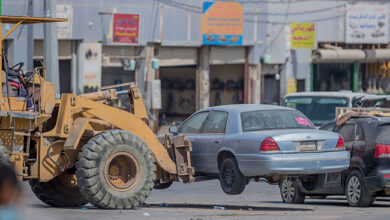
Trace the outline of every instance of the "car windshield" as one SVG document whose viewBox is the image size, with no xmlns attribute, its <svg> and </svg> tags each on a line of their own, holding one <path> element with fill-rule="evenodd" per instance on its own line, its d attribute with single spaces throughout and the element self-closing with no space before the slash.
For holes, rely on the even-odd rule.
<svg viewBox="0 0 390 220">
<path fill-rule="evenodd" d="M 309 97 L 287 97 L 285 100 L 284 105 L 288 107 L 296 109 L 300 111 L 305 115 L 313 122 L 315 126 L 320 126 L 334 119 L 335 119 L 335 111 L 336 107 L 348 107 L 349 100 L 348 98 L 332 97 Z"/>
<path fill-rule="evenodd" d="M 242 112 L 241 115 L 242 128 L 244 132 L 247 131 L 253 131 L 275 129 L 287 129 L 314 128 L 312 124 L 303 114 L 298 111 L 292 110 L 257 110 L 259 111 Z"/>
</svg>

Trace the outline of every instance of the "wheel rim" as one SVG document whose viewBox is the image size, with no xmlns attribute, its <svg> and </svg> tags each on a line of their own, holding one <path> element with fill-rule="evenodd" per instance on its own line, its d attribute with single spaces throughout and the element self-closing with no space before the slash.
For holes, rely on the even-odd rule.
<svg viewBox="0 0 390 220">
<path fill-rule="evenodd" d="M 223 172 L 223 177 L 224 177 L 223 179 L 225 184 L 228 188 L 232 188 L 234 183 L 234 171 L 232 167 L 228 166 L 226 166 Z"/>
<path fill-rule="evenodd" d="M 285 201 L 290 202 L 292 201 L 295 194 L 295 189 L 293 183 L 294 182 L 289 179 L 284 179 L 282 182 L 281 188 L 282 196 L 284 200 Z"/>
<path fill-rule="evenodd" d="M 106 180 L 111 187 L 117 190 L 122 191 L 126 191 L 134 187 L 139 177 L 139 164 L 135 157 L 131 154 L 127 152 L 117 152 L 108 158 L 105 164 L 105 176 Z"/>
<path fill-rule="evenodd" d="M 354 203 L 358 202 L 360 198 L 361 194 L 361 185 L 359 179 L 355 176 L 353 176 L 349 179 L 347 187 L 347 192 L 349 200 Z"/>
</svg>

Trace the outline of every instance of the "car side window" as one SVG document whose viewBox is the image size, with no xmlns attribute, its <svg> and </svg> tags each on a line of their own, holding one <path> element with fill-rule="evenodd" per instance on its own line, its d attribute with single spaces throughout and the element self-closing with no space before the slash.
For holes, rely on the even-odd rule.
<svg viewBox="0 0 390 220">
<path fill-rule="evenodd" d="M 226 124 L 228 115 L 226 112 L 216 111 L 214 112 L 212 112 L 205 122 L 201 132 L 204 133 L 224 133 L 225 131 Z"/>
<path fill-rule="evenodd" d="M 333 122 L 329 123 L 324 125 L 325 126 L 320 127 L 321 130 L 332 131 L 333 131 L 335 127 L 335 123 Z"/>
<path fill-rule="evenodd" d="M 182 124 L 179 129 L 179 133 L 199 133 L 201 127 L 203 123 L 209 114 L 209 112 L 201 112 L 193 116 Z"/>
<path fill-rule="evenodd" d="M 364 141 L 365 139 L 365 137 L 363 129 L 361 125 L 357 124 L 356 123 L 355 132 L 355 141 Z"/>
<path fill-rule="evenodd" d="M 352 142 L 354 141 L 353 137 L 354 139 L 354 128 L 355 128 L 354 124 L 346 124 L 342 126 L 338 131 L 338 132 L 343 138 L 345 142 Z"/>
</svg>

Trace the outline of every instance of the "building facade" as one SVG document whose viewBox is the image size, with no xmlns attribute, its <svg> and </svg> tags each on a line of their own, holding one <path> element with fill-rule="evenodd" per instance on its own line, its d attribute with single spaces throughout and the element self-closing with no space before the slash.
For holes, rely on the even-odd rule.
<svg viewBox="0 0 390 220">
<path fill-rule="evenodd" d="M 326 1 L 310 0 L 306 1 L 270 0 L 247 0 L 239 1 L 243 8 L 241 44 L 224 45 L 207 44 L 203 38 L 202 23 L 205 1 L 197 0 L 106 0 L 57 0 L 57 16 L 68 18 L 71 22 L 57 26 L 60 85 L 61 93 L 72 92 L 79 93 L 93 91 L 101 86 L 136 81 L 143 93 L 147 104 L 155 116 L 160 117 L 184 118 L 198 109 L 216 105 L 243 103 L 256 103 L 279 104 L 286 93 L 297 91 L 325 91 L 348 90 L 381 93 L 389 91 L 387 82 L 390 54 L 387 49 L 390 37 L 388 8 L 390 4 L 385 1 Z M 4 46 L 10 63 L 31 62 L 26 48 L 31 48 L 29 44 L 29 28 L 22 28 L 20 32 L 10 35 Z M 2 0 L 3 15 L 26 15 L 31 11 L 33 16 L 44 16 L 44 0 Z M 296 48 L 292 43 L 291 22 L 314 24 L 314 45 L 308 48 Z M 116 15 L 136 16 L 136 27 L 129 23 L 128 28 L 135 28 L 130 42 L 115 35 Z M 33 64 L 38 65 L 43 56 L 43 25 L 38 24 L 33 26 Z M 375 20 L 376 26 L 363 26 L 371 20 Z M 375 29 L 370 33 L 362 31 L 365 27 Z M 5 25 L 4 30 L 10 29 L 11 25 Z"/>
</svg>

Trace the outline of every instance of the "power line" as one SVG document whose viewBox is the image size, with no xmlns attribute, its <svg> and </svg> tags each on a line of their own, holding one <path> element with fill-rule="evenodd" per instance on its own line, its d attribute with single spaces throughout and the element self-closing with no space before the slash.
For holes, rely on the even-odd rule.
<svg viewBox="0 0 390 220">
<path fill-rule="evenodd" d="M 156 0 L 164 4 L 177 8 L 191 12 L 199 14 L 202 14 L 202 7 L 197 6 L 172 0 Z M 243 19 L 244 22 L 251 23 L 261 23 L 266 24 L 283 25 L 288 24 L 291 22 L 284 21 L 284 22 L 268 20 L 259 20 Z M 344 14 L 340 15 L 332 16 L 322 18 L 305 20 L 301 22 L 321 22 L 336 19 L 343 17 L 344 17 Z M 324 11 L 332 10 L 336 8 L 336 6 L 334 7 L 324 8 L 322 12 L 321 9 L 308 11 L 304 11 L 303 10 L 304 14 L 315 13 L 326 12 Z M 291 0 L 287 1 L 288 5 L 292 2 L 301 1 L 299 2 L 308 1 L 315 1 L 313 0 L 300 0 L 290 1 Z M 274 13 L 275 15 L 280 16 L 286 16 L 286 13 Z M 249 15 L 260 15 L 260 13 L 253 13 L 251 14 L 247 12 L 244 14 Z M 289 15 L 295 15 L 295 16 L 299 14 L 299 12 L 290 13 L 289 11 Z M 246 0 L 248 1 L 244 1 L 244 3 L 248 2 L 249 1 L 263 1 L 261 0 Z M 263 12 L 263 15 L 267 15 L 268 12 Z M 345 7 L 345 5 L 342 6 Z M 339 4 L 338 7 L 340 6 Z"/>
<path fill-rule="evenodd" d="M 200 13 L 202 11 L 202 7 L 185 3 L 171 0 L 157 0 L 164 3 L 165 3 L 174 7 L 177 7 L 182 9 L 189 10 L 192 12 Z M 345 3 L 340 5 L 332 6 L 330 7 L 312 10 L 301 11 L 295 12 L 289 12 L 290 16 L 301 15 L 311 14 L 324 12 L 345 7 Z M 271 12 L 245 12 L 246 15 L 260 15 L 279 16 L 285 16 L 285 13 Z M 297 1 L 292 1 L 294 2 L 298 1 L 301 2 L 306 0 L 295 0 Z M 288 1 L 289 5 L 291 1 L 291 0 Z M 244 1 L 245 4 L 248 1 Z"/>
</svg>

